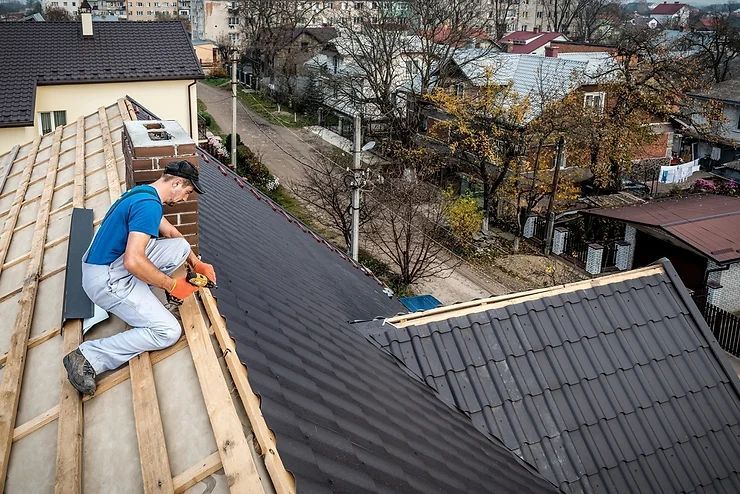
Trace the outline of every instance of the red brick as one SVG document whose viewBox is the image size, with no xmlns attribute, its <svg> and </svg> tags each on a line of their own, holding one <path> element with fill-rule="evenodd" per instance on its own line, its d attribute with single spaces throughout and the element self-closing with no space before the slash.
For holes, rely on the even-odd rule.
<svg viewBox="0 0 740 494">
<path fill-rule="evenodd" d="M 197 200 L 192 200 L 180 203 L 171 206 L 164 206 L 164 214 L 183 213 L 181 212 L 193 213 L 197 213 Z"/>
<path fill-rule="evenodd" d="M 183 144 L 178 145 L 175 153 L 174 154 L 175 156 L 192 155 L 196 154 L 196 147 L 195 143 L 189 143 Z"/>
<path fill-rule="evenodd" d="M 198 221 L 198 216 L 196 212 L 191 212 L 193 213 L 182 213 L 178 215 L 179 217 L 179 222 L 184 224 L 189 223 L 194 223 Z"/>
<path fill-rule="evenodd" d="M 175 225 L 180 233 L 184 235 L 184 236 L 197 234 L 198 230 L 198 223 L 191 223 L 185 224 Z"/>
<path fill-rule="evenodd" d="M 171 144 L 163 144 L 155 146 L 147 147 L 138 147 L 134 145 L 132 150 L 134 157 L 138 158 L 147 157 L 156 157 L 175 156 L 175 147 Z"/>
<path fill-rule="evenodd" d="M 150 183 L 155 181 L 159 179 L 162 175 L 162 170 L 134 170 L 133 177 L 136 184 L 146 183 Z"/>
<path fill-rule="evenodd" d="M 171 157 L 163 157 L 158 159 L 158 168 L 164 169 L 168 164 L 180 161 L 187 161 L 195 167 L 199 169 L 199 163 L 198 156 L 194 155 L 183 155 L 185 156 Z"/>
</svg>

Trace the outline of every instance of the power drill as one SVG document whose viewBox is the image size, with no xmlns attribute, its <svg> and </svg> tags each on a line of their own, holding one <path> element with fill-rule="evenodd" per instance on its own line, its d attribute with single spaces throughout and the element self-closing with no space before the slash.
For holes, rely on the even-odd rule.
<svg viewBox="0 0 740 494">
<path fill-rule="evenodd" d="M 186 276 L 186 280 L 191 284 L 200 288 L 217 288 L 216 284 L 205 276 L 201 274 L 192 271 L 188 271 Z M 181 305 L 183 301 L 173 296 L 169 292 L 165 292 L 169 304 L 173 304 L 177 306 Z"/>
</svg>

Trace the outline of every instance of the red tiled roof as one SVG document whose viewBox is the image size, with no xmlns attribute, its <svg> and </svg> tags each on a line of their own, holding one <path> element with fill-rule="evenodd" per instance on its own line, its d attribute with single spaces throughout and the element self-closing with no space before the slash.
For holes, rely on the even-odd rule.
<svg viewBox="0 0 740 494">
<path fill-rule="evenodd" d="M 652 10 L 652 14 L 657 15 L 672 15 L 677 13 L 681 8 L 686 6 L 686 4 L 679 3 L 675 3 L 669 4 L 664 2 L 664 3 L 658 5 Z"/>
<path fill-rule="evenodd" d="M 719 263 L 731 262 L 740 259 L 740 198 L 717 195 L 696 195 L 619 208 L 590 210 L 588 213 L 636 224 L 657 227 Z"/>
<path fill-rule="evenodd" d="M 562 33 L 554 32 L 542 32 L 518 31 L 505 36 L 498 41 L 501 43 L 513 44 L 510 53 L 521 54 L 525 54 L 530 53 L 562 35 Z M 514 41 L 525 41 L 527 44 L 514 44 Z"/>
</svg>

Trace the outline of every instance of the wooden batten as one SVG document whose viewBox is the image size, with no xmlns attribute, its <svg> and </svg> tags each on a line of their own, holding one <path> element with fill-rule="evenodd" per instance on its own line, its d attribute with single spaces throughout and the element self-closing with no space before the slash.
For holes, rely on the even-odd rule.
<svg viewBox="0 0 740 494">
<path fill-rule="evenodd" d="M 195 366 L 223 467 L 232 493 L 247 493 L 252 494 L 265 492 L 261 481 L 230 393 L 225 381 L 202 314 L 195 295 L 186 299 L 180 309 L 183 325 Z"/>
</svg>

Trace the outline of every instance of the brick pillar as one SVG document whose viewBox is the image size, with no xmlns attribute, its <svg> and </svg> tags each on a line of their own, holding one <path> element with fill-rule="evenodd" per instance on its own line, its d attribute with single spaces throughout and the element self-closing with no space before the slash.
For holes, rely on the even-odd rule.
<svg viewBox="0 0 740 494">
<path fill-rule="evenodd" d="M 532 215 L 527 217 L 523 230 L 523 238 L 530 238 L 534 236 L 535 223 L 537 218 L 536 216 Z"/>
<path fill-rule="evenodd" d="M 599 244 L 591 243 L 588 247 L 586 263 L 585 269 L 589 274 L 596 275 L 601 272 L 602 262 L 604 248 Z"/>
<path fill-rule="evenodd" d="M 631 244 L 627 251 L 626 258 L 625 262 L 626 270 L 632 269 L 635 249 L 636 243 L 636 229 L 632 226 L 626 224 L 625 229 L 624 242 Z"/>
<path fill-rule="evenodd" d="M 631 261 L 632 247 L 630 243 L 623 241 L 617 241 L 616 244 L 617 253 L 616 251 L 616 260 L 615 264 L 618 269 L 623 271 L 631 269 Z"/>
<path fill-rule="evenodd" d="M 564 227 L 556 227 L 554 230 L 553 238 L 552 253 L 558 255 L 562 255 L 565 249 L 566 241 L 567 241 L 568 229 Z"/>
<path fill-rule="evenodd" d="M 199 169 L 199 160 L 196 150 L 196 144 L 186 131 L 174 120 L 155 121 L 143 121 L 126 121 L 122 138 L 122 145 L 125 158 L 127 187 L 154 182 L 161 177 L 164 169 L 169 163 L 186 160 Z M 192 193 L 188 201 L 172 206 L 164 206 L 165 217 L 184 235 L 197 254 L 198 250 L 198 230 L 197 193 Z"/>
</svg>

